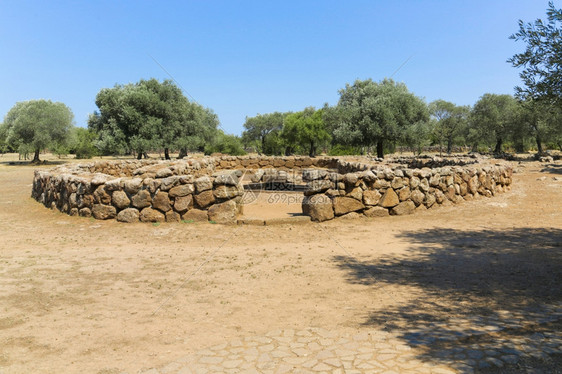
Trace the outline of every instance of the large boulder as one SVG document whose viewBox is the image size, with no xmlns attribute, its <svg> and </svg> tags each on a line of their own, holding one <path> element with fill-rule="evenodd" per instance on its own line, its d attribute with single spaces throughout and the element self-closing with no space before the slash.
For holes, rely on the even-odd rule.
<svg viewBox="0 0 562 374">
<path fill-rule="evenodd" d="M 117 216 L 117 221 L 121 222 L 130 223 L 138 222 L 139 221 L 139 217 L 140 215 L 138 210 L 134 208 L 128 208 L 119 212 Z"/>
<path fill-rule="evenodd" d="M 342 197 L 340 196 L 333 199 L 334 212 L 336 216 L 339 216 L 351 212 L 361 210 L 365 207 L 362 202 L 350 197 Z"/>
<path fill-rule="evenodd" d="M 413 191 L 410 196 L 411 200 L 415 203 L 416 206 L 422 205 L 426 195 L 417 189 Z"/>
<path fill-rule="evenodd" d="M 195 189 L 197 193 L 199 193 L 212 189 L 213 184 L 212 183 L 211 179 L 207 176 L 203 176 L 201 177 L 196 179 L 194 182 Z"/>
<path fill-rule="evenodd" d="M 302 208 L 303 214 L 311 217 L 311 220 L 320 222 L 332 219 L 334 218 L 334 211 L 332 202 L 331 198 L 326 195 L 322 194 L 316 194 L 318 195 L 308 196 L 304 198 L 302 204 Z"/>
<path fill-rule="evenodd" d="M 195 209 L 191 209 L 182 215 L 182 220 L 187 221 L 204 222 L 208 221 L 208 212 L 203 210 Z"/>
<path fill-rule="evenodd" d="M 153 208 L 157 209 L 165 213 L 166 212 L 172 209 L 168 195 L 168 194 L 169 193 L 160 191 L 154 197 L 152 203 Z"/>
<path fill-rule="evenodd" d="M 135 194 L 132 198 L 132 205 L 137 208 L 140 209 L 150 206 L 152 201 L 150 192 L 147 190 L 142 190 Z"/>
<path fill-rule="evenodd" d="M 207 190 L 195 195 L 194 194 L 194 198 L 196 203 L 199 208 L 205 208 L 216 201 L 212 190 Z"/>
<path fill-rule="evenodd" d="M 125 192 L 120 190 L 119 190 L 112 192 L 112 202 L 115 207 L 119 209 L 123 209 L 128 207 L 130 204 L 130 200 Z"/>
<path fill-rule="evenodd" d="M 389 215 L 389 210 L 380 206 L 374 206 L 364 211 L 363 214 L 367 217 L 384 217 Z"/>
<path fill-rule="evenodd" d="M 153 209 L 148 207 L 143 209 L 140 213 L 140 214 L 139 218 L 141 222 L 164 222 L 165 220 L 165 215 L 161 212 L 155 209 Z"/>
<path fill-rule="evenodd" d="M 308 196 L 324 192 L 325 191 L 334 187 L 334 182 L 333 182 L 329 180 L 314 180 L 307 183 L 304 193 L 305 196 Z"/>
<path fill-rule="evenodd" d="M 215 204 L 209 208 L 208 213 L 209 220 L 219 223 L 235 223 L 238 211 L 237 205 L 234 201 L 230 200 L 222 203 Z"/>
<path fill-rule="evenodd" d="M 97 219 L 101 220 L 112 219 L 116 217 L 117 213 L 116 208 L 110 205 L 98 204 L 94 204 L 93 208 L 92 209 L 92 215 Z"/>
<path fill-rule="evenodd" d="M 188 195 L 193 193 L 194 192 L 194 188 L 193 184 L 183 184 L 185 185 L 181 185 L 171 188 L 168 193 L 171 198 L 179 197 Z"/>
<path fill-rule="evenodd" d="M 192 195 L 188 195 L 186 196 L 176 197 L 174 203 L 174 209 L 178 212 L 182 213 L 186 211 L 191 208 L 192 208 L 193 204 L 193 197 Z"/>
<path fill-rule="evenodd" d="M 381 199 L 379 203 L 379 205 L 385 208 L 391 208 L 399 204 L 400 203 L 399 198 L 394 189 L 390 188 L 388 188 L 385 192 Z"/>
<path fill-rule="evenodd" d="M 237 186 L 224 185 L 220 185 L 216 187 L 215 188 L 213 192 L 215 197 L 221 199 L 230 199 L 235 197 L 240 196 L 244 193 L 243 187 L 241 185 Z"/>
<path fill-rule="evenodd" d="M 391 215 L 405 215 L 412 214 L 415 210 L 416 207 L 413 201 L 403 201 L 396 206 L 391 209 L 390 212 Z"/>
<path fill-rule="evenodd" d="M 378 204 L 382 196 L 378 190 L 365 190 L 367 191 L 363 191 L 363 203 L 366 205 L 372 206 Z"/>
</svg>

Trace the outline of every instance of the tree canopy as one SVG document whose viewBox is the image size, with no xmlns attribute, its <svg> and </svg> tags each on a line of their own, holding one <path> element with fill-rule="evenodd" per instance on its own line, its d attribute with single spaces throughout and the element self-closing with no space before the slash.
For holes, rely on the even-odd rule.
<svg viewBox="0 0 562 374">
<path fill-rule="evenodd" d="M 74 117 L 72 112 L 65 104 L 42 99 L 16 103 L 7 114 L 4 121 L 6 136 L 6 141 L 12 149 L 20 151 L 20 153 L 34 152 L 33 162 L 40 161 L 39 156 L 40 152 L 46 148 L 55 146 L 66 141 L 70 130 L 73 124 Z"/>
<path fill-rule="evenodd" d="M 247 117 L 243 126 L 245 130 L 242 135 L 242 139 L 247 146 L 256 146 L 258 153 L 276 153 L 275 150 L 269 148 L 278 148 L 277 139 L 271 139 L 273 144 L 269 143 L 270 147 L 268 147 L 268 138 L 277 138 L 282 128 L 283 128 L 284 120 L 286 114 L 279 112 L 275 112 L 267 114 L 259 114 L 253 117 Z"/>
<path fill-rule="evenodd" d="M 516 119 L 518 104 L 513 96 L 504 94 L 502 95 L 486 93 L 476 102 L 470 116 L 472 136 L 474 142 L 478 142 L 482 141 L 488 144 L 495 143 L 494 152 L 498 153 L 502 152 L 502 146 L 505 140 L 509 138 L 514 123 Z"/>
<path fill-rule="evenodd" d="M 436 100 L 429 104 L 429 110 L 431 115 L 436 121 L 435 125 L 433 128 L 433 134 L 441 147 L 443 140 L 447 145 L 447 153 L 451 154 L 453 144 L 456 137 L 460 136 L 461 132 L 465 128 L 470 110 L 469 106 L 458 106 L 453 103 L 443 100 Z"/>
<path fill-rule="evenodd" d="M 310 157 L 314 157 L 317 152 L 317 147 L 322 143 L 330 140 L 330 135 L 326 128 L 323 119 L 323 109 L 317 110 L 311 106 L 302 111 L 289 114 L 286 117 L 281 136 L 290 144 L 307 149 Z"/>
<path fill-rule="evenodd" d="M 408 91 L 406 85 L 387 79 L 377 83 L 369 79 L 364 81 L 356 80 L 353 85 L 347 84 L 345 88 L 340 91 L 340 98 L 336 107 L 332 108 L 333 112 L 327 115 L 331 122 L 335 139 L 344 144 L 369 147 L 376 145 L 378 157 L 384 157 L 384 143 L 397 141 L 404 138 L 407 128 L 417 123 L 428 121 L 429 117 L 427 106 L 424 101 Z"/>
<path fill-rule="evenodd" d="M 150 149 L 164 149 L 165 157 L 169 159 L 169 149 L 178 149 L 185 154 L 188 149 L 203 148 L 205 142 L 211 139 L 218 125 L 218 119 L 213 112 L 189 101 L 172 81 L 166 80 L 161 83 L 157 79 L 141 80 L 136 84 L 119 85 L 101 90 L 96 97 L 96 104 L 100 110 L 90 116 L 88 126 L 99 134 L 99 147 L 106 153 L 122 153 L 132 151 L 136 151 L 139 157 Z"/>
<path fill-rule="evenodd" d="M 525 41 L 527 45 L 524 52 L 516 54 L 508 60 L 514 67 L 523 68 L 520 74 L 524 87 L 516 87 L 516 94 L 523 99 L 528 97 L 534 100 L 540 99 L 552 102 L 562 103 L 562 9 L 556 9 L 553 2 L 549 2 L 547 13 L 547 21 L 538 19 L 531 23 L 526 23 L 519 19 L 519 31 L 509 37 L 516 41 Z"/>
</svg>

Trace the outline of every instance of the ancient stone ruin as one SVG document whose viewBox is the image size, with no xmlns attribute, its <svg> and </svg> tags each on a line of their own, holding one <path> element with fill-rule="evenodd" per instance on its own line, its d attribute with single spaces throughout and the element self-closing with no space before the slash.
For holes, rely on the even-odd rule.
<svg viewBox="0 0 562 374">
<path fill-rule="evenodd" d="M 403 215 L 440 205 L 455 204 L 480 196 L 491 197 L 510 188 L 512 180 L 512 168 L 498 164 L 483 165 L 470 158 L 460 158 L 455 161 L 434 159 L 429 161 L 401 160 L 380 162 L 366 159 L 356 162 L 330 157 L 292 157 L 220 156 L 171 161 L 105 161 L 62 165 L 49 170 L 36 170 L 33 184 L 32 197 L 46 206 L 68 214 L 99 219 L 115 219 L 121 222 L 155 222 L 210 221 L 220 223 L 237 223 L 243 212 L 245 192 L 281 188 L 304 192 L 302 213 L 314 221 L 324 221 L 339 217 Z"/>
</svg>

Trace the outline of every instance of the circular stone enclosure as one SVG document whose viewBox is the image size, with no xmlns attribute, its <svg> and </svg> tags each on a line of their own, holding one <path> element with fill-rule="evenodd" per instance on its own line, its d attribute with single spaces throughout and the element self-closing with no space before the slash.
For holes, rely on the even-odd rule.
<svg viewBox="0 0 562 374">
<path fill-rule="evenodd" d="M 46 206 L 68 214 L 99 219 L 115 219 L 121 222 L 150 222 L 209 221 L 220 223 L 245 223 L 240 219 L 245 204 L 250 203 L 247 192 L 281 189 L 303 191 L 302 213 L 313 221 L 324 221 L 339 217 L 404 215 L 441 205 L 451 205 L 480 196 L 490 197 L 509 189 L 512 182 L 512 168 L 501 164 L 485 165 L 470 157 L 418 159 L 374 160 L 363 158 L 359 162 L 335 157 L 292 157 L 220 156 L 168 161 L 147 160 L 141 161 L 103 161 L 80 164 L 66 164 L 47 170 L 37 170 L 34 175 L 32 197 Z"/>
</svg>

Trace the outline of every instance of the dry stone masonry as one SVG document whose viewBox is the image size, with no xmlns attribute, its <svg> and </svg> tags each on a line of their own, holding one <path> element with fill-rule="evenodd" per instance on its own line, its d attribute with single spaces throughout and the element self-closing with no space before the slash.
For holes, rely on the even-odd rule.
<svg viewBox="0 0 562 374">
<path fill-rule="evenodd" d="M 425 210 L 436 206 L 456 204 L 480 196 L 490 197 L 510 189 L 512 178 L 512 168 L 500 164 L 487 166 L 476 165 L 464 166 L 448 166 L 431 169 L 426 167 L 419 169 L 412 169 L 402 165 L 392 167 L 382 164 L 375 165 L 360 163 L 351 163 L 343 161 L 338 163 L 337 173 L 324 170 L 304 170 L 302 179 L 308 182 L 303 203 L 303 213 L 311 217 L 312 221 L 324 221 L 345 215 L 357 216 L 361 214 L 368 217 L 411 214 L 416 210 Z"/>
<path fill-rule="evenodd" d="M 252 183 L 284 183 L 304 190 L 303 213 L 314 221 L 324 221 L 339 217 L 354 217 L 362 215 L 369 217 L 410 214 L 417 210 L 469 200 L 481 195 L 489 197 L 509 189 L 512 178 L 512 168 L 500 165 L 484 166 L 460 160 L 457 166 L 411 168 L 403 162 L 350 162 L 336 158 L 232 156 L 222 156 L 172 161 L 107 161 L 64 165 L 48 170 L 35 171 L 32 196 L 46 206 L 68 214 L 99 219 L 115 219 L 121 222 L 153 222 L 210 221 L 221 223 L 236 223 L 243 210 L 244 187 L 242 177 L 248 173 Z M 430 165 L 439 165 L 439 160 L 433 159 Z M 452 161 L 448 159 L 444 165 L 451 165 Z"/>
</svg>

